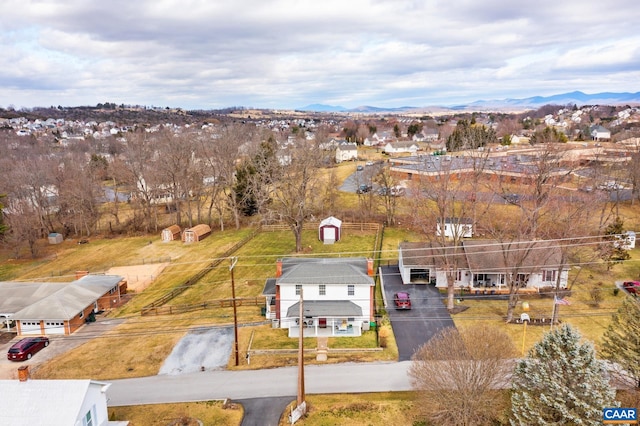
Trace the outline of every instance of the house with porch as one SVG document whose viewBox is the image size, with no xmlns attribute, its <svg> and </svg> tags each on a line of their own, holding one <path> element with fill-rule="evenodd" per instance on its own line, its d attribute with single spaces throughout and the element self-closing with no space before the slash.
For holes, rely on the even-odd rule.
<svg viewBox="0 0 640 426">
<path fill-rule="evenodd" d="M 368 330 L 371 322 L 374 318 L 374 279 L 373 260 L 365 258 L 283 258 L 276 261 L 276 277 L 267 279 L 262 295 L 266 298 L 265 317 L 272 320 L 273 327 L 287 328 L 289 337 L 299 337 L 300 327 L 304 327 L 304 336 L 356 337 Z M 301 318 L 300 311 L 301 302 L 303 313 Z"/>
<path fill-rule="evenodd" d="M 402 242 L 399 248 L 399 268 L 403 284 L 432 284 L 439 288 L 447 288 L 447 270 L 455 270 L 455 286 L 474 292 L 505 292 L 508 288 L 509 282 L 513 280 L 526 291 L 538 291 L 542 288 L 553 287 L 559 282 L 561 288 L 567 287 L 569 267 L 562 263 L 562 255 L 557 243 L 543 240 L 520 242 L 501 242 L 493 240 L 465 240 L 459 245 L 440 246 L 430 243 Z"/>
</svg>

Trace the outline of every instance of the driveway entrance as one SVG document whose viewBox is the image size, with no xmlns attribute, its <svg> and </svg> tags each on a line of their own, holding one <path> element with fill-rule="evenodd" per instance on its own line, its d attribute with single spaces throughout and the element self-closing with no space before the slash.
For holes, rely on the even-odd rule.
<svg viewBox="0 0 640 426">
<path fill-rule="evenodd" d="M 433 285 L 423 284 L 413 284 L 403 285 L 397 265 L 382 267 L 382 276 L 383 290 L 386 299 L 388 312 L 398 348 L 400 361 L 410 360 L 414 352 L 442 329 L 455 326 L 439 292 Z M 412 306 L 411 310 L 396 310 L 393 303 L 393 294 L 399 291 L 409 292 Z"/>
</svg>

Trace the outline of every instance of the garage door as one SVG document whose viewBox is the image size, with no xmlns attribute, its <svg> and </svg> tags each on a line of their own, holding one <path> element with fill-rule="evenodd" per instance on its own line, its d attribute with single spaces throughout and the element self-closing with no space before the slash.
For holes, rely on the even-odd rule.
<svg viewBox="0 0 640 426">
<path fill-rule="evenodd" d="M 41 333 L 40 322 L 38 321 L 20 321 L 20 324 L 21 334 L 26 335 L 40 335 Z"/>
<path fill-rule="evenodd" d="M 60 334 L 64 335 L 65 333 L 64 322 L 62 321 L 45 321 L 45 334 L 49 335 L 54 334 Z"/>
</svg>

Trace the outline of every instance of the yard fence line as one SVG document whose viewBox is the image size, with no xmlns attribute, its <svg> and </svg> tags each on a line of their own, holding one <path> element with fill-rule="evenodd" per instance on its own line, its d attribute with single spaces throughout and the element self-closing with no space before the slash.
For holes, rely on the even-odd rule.
<svg viewBox="0 0 640 426">
<path fill-rule="evenodd" d="M 248 352 L 252 355 L 289 355 L 298 354 L 299 350 L 297 349 L 249 349 Z M 381 352 L 385 348 L 377 347 L 375 348 L 332 348 L 322 349 L 327 351 L 328 354 L 355 353 L 368 352 Z M 311 349 L 305 348 L 304 351 L 306 353 L 315 353 L 319 350 L 316 348 Z"/>
<path fill-rule="evenodd" d="M 143 316 L 152 315 L 164 315 L 181 314 L 201 310 L 223 308 L 233 307 L 233 301 L 232 297 L 227 299 L 218 299 L 196 304 L 172 305 L 168 305 L 152 307 L 151 306 L 145 307 L 141 313 Z M 236 298 L 236 306 L 264 306 L 264 297 L 251 297 L 249 298 Z"/>
<path fill-rule="evenodd" d="M 236 251 L 256 236 L 260 232 L 260 228 L 256 228 L 251 234 L 241 241 L 237 243 L 229 249 L 217 259 L 204 268 L 184 282 L 176 287 L 168 293 L 155 300 L 141 309 L 141 315 L 147 315 L 155 308 L 165 305 L 166 303 L 179 295 L 195 284 L 213 269 L 219 265 Z"/>
<path fill-rule="evenodd" d="M 342 229 L 350 230 L 371 231 L 377 231 L 380 227 L 379 223 L 375 223 L 361 222 L 363 223 L 351 222 L 347 223 L 343 222 L 341 226 Z M 261 227 L 262 231 L 269 232 L 284 231 L 288 231 L 292 229 L 286 224 L 263 224 Z M 320 222 L 305 222 L 303 225 L 303 230 L 311 230 L 318 229 Z"/>
<path fill-rule="evenodd" d="M 222 305 L 222 301 L 229 300 L 232 306 L 232 299 L 221 299 L 216 301 L 187 305 L 177 305 L 165 306 L 167 302 L 173 299 L 195 284 L 214 268 L 218 266 L 231 255 L 261 232 L 286 231 L 291 230 L 286 224 L 271 224 L 269 225 L 262 225 L 243 240 L 228 250 L 219 258 L 207 266 L 183 283 L 177 286 L 172 290 L 142 308 L 141 313 L 142 316 L 151 315 L 157 315 L 176 314 L 228 306 Z M 382 232 L 384 228 L 381 224 L 373 222 L 374 223 L 361 222 L 363 223 L 344 223 L 340 226 L 345 229 L 365 231 L 376 231 L 376 239 L 374 243 L 374 253 L 380 249 L 382 242 Z M 259 306 L 258 301 L 254 305 L 251 298 L 240 299 L 236 298 L 237 303 L 243 300 L 246 306 Z M 319 225 L 319 221 L 314 223 L 306 223 L 303 229 L 317 229 Z M 264 303 L 264 298 L 255 298 L 260 300 L 260 304 Z"/>
</svg>

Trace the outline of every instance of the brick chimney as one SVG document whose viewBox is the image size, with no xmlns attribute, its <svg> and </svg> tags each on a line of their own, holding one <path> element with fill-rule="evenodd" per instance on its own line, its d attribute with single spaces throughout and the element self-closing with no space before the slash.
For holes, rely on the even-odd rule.
<svg viewBox="0 0 640 426">
<path fill-rule="evenodd" d="M 277 259 L 276 264 L 276 278 L 277 278 L 281 277 L 282 273 L 282 259 Z"/>
<path fill-rule="evenodd" d="M 374 264 L 373 259 L 369 258 L 367 260 L 367 275 L 373 277 L 374 275 Z"/>
<path fill-rule="evenodd" d="M 76 271 L 75 274 L 75 279 L 77 280 L 87 275 L 88 275 L 89 271 Z"/>
<path fill-rule="evenodd" d="M 25 382 L 28 380 L 29 376 L 29 367 L 27 366 L 22 366 L 18 368 L 18 378 L 20 382 Z"/>
</svg>

